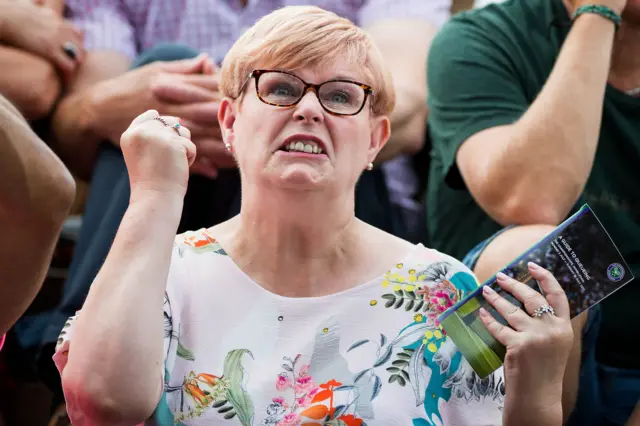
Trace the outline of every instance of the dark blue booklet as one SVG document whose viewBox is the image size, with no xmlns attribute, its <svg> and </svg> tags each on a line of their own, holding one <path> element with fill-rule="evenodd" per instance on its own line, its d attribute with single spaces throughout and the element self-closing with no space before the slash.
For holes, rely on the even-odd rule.
<svg viewBox="0 0 640 426">
<path fill-rule="evenodd" d="M 527 262 L 533 262 L 550 271 L 565 290 L 569 301 L 571 318 L 595 305 L 633 279 L 633 274 L 609 235 L 589 206 L 585 204 L 581 209 L 569 218 L 543 239 L 517 258 L 501 271 L 507 275 L 530 286 L 542 293 L 536 280 L 531 277 L 527 266 Z M 502 323 L 507 326 L 507 321 L 487 303 L 482 294 L 482 286 L 488 285 L 516 306 L 523 307 L 521 302 L 500 288 L 494 276 L 485 283 L 449 309 L 439 317 L 439 322 L 477 374 L 483 379 L 502 365 L 507 349 L 492 337 L 479 317 L 479 309 L 483 307 Z"/>
</svg>

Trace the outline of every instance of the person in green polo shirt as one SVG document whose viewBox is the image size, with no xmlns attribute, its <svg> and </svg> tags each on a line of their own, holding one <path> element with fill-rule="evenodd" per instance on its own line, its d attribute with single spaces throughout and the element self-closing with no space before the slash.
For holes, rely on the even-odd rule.
<svg viewBox="0 0 640 426">
<path fill-rule="evenodd" d="M 488 278 L 587 202 L 598 216 L 636 275 L 640 278 L 640 0 L 509 0 L 455 16 L 441 31 L 431 46 L 428 71 L 429 105 L 429 128 L 433 149 L 427 194 L 427 221 L 431 246 L 461 259 L 475 271 L 481 281 Z M 582 351 L 582 367 L 577 412 L 585 394 L 595 397 L 583 406 L 583 418 L 578 424 L 625 424 L 640 396 L 640 335 L 637 304 L 640 300 L 640 285 L 634 280 L 601 303 L 602 323 L 591 324 L 600 313 L 598 308 L 576 318 L 576 330 L 583 332 L 581 345 L 577 342 L 572 365 L 579 366 Z M 597 337 L 598 374 L 586 374 L 584 362 Z M 598 418 L 601 407 L 605 419 Z"/>
</svg>

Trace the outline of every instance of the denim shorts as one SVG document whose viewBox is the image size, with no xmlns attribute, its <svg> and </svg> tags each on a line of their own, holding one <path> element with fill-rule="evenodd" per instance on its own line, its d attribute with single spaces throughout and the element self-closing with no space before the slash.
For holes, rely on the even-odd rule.
<svg viewBox="0 0 640 426">
<path fill-rule="evenodd" d="M 581 362 L 578 394 L 574 409 L 565 426 L 602 426 L 604 414 L 604 408 L 601 397 L 599 377 L 598 373 L 599 369 L 595 356 L 597 339 L 601 321 L 601 308 L 597 305 L 591 307 L 588 311 L 588 319 L 583 329 Z M 461 262 L 473 271 L 480 256 L 490 243 L 507 230 L 516 227 L 512 225 L 501 229 L 485 240 L 476 245 L 470 252 L 466 254 Z M 514 253 L 514 257 L 519 253 Z"/>
<path fill-rule="evenodd" d="M 603 406 L 605 411 L 603 425 L 620 426 L 625 426 L 635 407 L 640 401 L 640 371 L 636 370 L 616 368 L 600 364 L 598 366 L 598 377 L 603 400 Z"/>
</svg>

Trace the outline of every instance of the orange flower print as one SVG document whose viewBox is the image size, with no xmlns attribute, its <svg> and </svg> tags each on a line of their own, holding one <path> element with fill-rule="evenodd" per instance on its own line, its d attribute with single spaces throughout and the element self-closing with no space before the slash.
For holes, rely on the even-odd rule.
<svg viewBox="0 0 640 426">
<path fill-rule="evenodd" d="M 211 235 L 207 229 L 204 229 L 199 231 L 185 233 L 184 238 L 184 243 L 189 246 L 196 249 L 204 247 L 208 245 L 218 243 Z"/>
<path fill-rule="evenodd" d="M 364 421 L 353 414 L 344 414 L 344 405 L 341 412 L 336 412 L 334 401 L 334 391 L 343 385 L 339 381 L 332 379 L 318 386 L 309 373 L 310 368 L 309 364 L 299 364 L 300 354 L 293 359 L 287 357 L 283 358 L 285 362 L 282 366 L 284 370 L 276 377 L 276 390 L 289 396 L 282 396 L 274 397 L 267 408 L 267 417 L 258 426 L 285 426 L 312 425 L 319 426 L 330 420 L 340 420 L 348 426 L 361 426 Z"/>
<path fill-rule="evenodd" d="M 337 387 L 342 386 L 342 383 L 338 382 L 333 379 L 328 382 L 320 385 L 320 388 L 327 389 L 329 389 L 333 387 Z"/>
<path fill-rule="evenodd" d="M 361 419 L 355 418 L 355 416 L 351 414 L 347 415 L 345 415 L 338 417 L 338 419 L 344 422 L 348 426 L 361 426 L 363 422 L 363 420 Z"/>
</svg>

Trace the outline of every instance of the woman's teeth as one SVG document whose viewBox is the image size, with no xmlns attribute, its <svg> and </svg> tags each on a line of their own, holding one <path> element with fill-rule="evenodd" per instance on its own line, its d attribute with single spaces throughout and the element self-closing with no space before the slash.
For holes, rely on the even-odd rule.
<svg viewBox="0 0 640 426">
<path fill-rule="evenodd" d="M 314 142 L 304 142 L 299 141 L 295 142 L 292 142 L 285 146 L 286 151 L 293 151 L 309 153 L 320 154 L 322 153 L 322 149 Z"/>
</svg>

